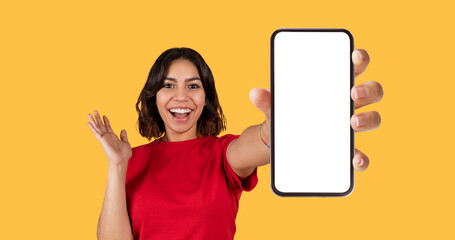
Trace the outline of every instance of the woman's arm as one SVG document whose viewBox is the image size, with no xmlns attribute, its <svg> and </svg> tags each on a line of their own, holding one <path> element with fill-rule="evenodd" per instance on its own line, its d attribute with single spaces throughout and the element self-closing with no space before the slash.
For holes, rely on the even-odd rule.
<svg viewBox="0 0 455 240">
<path fill-rule="evenodd" d="M 112 239 L 132 240 L 133 238 L 130 222 L 127 210 L 125 186 L 127 165 L 123 166 L 117 166 L 109 167 L 107 185 L 103 205 L 98 224 L 97 231 L 97 238 L 100 240 L 105 239 L 114 240 Z"/>
<path fill-rule="evenodd" d="M 260 124 L 251 126 L 244 130 L 240 136 L 240 137 L 232 141 L 227 148 L 226 157 L 231 167 L 238 176 L 243 177 L 247 177 L 253 172 L 256 167 L 270 163 L 270 150 L 262 141 L 259 132 Z M 264 141 L 270 146 L 270 125 L 267 120 L 261 128 L 261 134 Z"/>
<path fill-rule="evenodd" d="M 90 121 L 88 125 L 103 147 L 109 162 L 107 183 L 103 205 L 97 228 L 97 235 L 98 239 L 117 239 L 128 240 L 133 239 L 129 218 L 126 205 L 126 194 L 125 185 L 128 162 L 132 155 L 132 149 L 128 141 L 126 130 L 122 130 L 120 134 L 120 140 L 113 131 L 107 116 L 103 116 L 104 124 L 98 112 L 94 110 L 94 118 L 90 113 L 88 116 Z"/>
<path fill-rule="evenodd" d="M 268 146 L 270 146 L 271 139 L 270 128 L 271 94 L 269 90 L 262 88 L 255 88 L 250 91 L 249 97 L 255 107 L 265 114 L 266 119 L 261 128 L 261 134 L 259 131 L 260 124 L 251 126 L 244 130 L 240 136 L 240 137 L 232 141 L 227 148 L 226 157 L 231 167 L 238 176 L 243 177 L 247 177 L 253 172 L 256 167 L 270 163 L 270 149 L 261 141 L 261 136 Z"/>
</svg>

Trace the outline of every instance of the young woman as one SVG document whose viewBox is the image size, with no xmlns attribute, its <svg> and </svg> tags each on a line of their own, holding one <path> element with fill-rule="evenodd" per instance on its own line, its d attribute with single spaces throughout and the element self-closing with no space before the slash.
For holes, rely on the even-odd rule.
<svg viewBox="0 0 455 240">
<path fill-rule="evenodd" d="M 149 140 L 155 138 L 153 142 L 133 148 L 129 144 L 125 129 L 120 132 L 120 140 L 114 133 L 107 117 L 103 116 L 104 124 L 97 110 L 89 117 L 89 127 L 102 145 L 109 161 L 107 187 L 97 230 L 98 239 L 233 239 L 236 230 L 235 223 L 240 198 L 242 191 L 251 191 L 257 184 L 257 167 L 270 163 L 270 92 L 265 89 L 253 89 L 250 93 L 250 99 L 257 108 L 265 114 L 265 122 L 249 127 L 239 135 L 228 134 L 221 137 L 216 136 L 225 129 L 225 120 L 218 98 L 212 73 L 202 57 L 194 50 L 187 48 L 173 48 L 162 53 L 153 65 L 147 80 L 136 105 L 139 116 L 138 122 L 140 134 Z M 378 101 L 382 98 L 382 87 L 377 82 L 371 81 L 354 86 L 351 94 L 357 108 Z M 373 130 L 380 125 L 380 116 L 376 111 L 356 114 L 352 117 L 351 124 L 355 131 Z M 363 50 L 356 50 L 353 54 L 356 78 L 366 69 L 369 61 L 368 54 Z M 355 170 L 362 171 L 367 168 L 369 161 L 366 155 L 357 150 L 353 162 Z"/>
</svg>

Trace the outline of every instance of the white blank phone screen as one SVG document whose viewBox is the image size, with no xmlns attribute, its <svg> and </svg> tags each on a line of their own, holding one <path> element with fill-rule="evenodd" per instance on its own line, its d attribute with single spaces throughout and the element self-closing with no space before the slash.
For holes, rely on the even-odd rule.
<svg viewBox="0 0 455 240">
<path fill-rule="evenodd" d="M 348 191 L 351 185 L 351 131 L 350 122 L 351 46 L 350 37 L 344 32 L 287 32 L 283 31 L 276 34 L 274 41 L 274 132 L 274 183 L 277 190 L 284 193 L 342 193 Z"/>
</svg>

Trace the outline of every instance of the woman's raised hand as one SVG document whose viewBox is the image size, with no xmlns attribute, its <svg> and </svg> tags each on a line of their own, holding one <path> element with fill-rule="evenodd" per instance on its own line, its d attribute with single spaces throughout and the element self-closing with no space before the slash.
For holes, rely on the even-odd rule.
<svg viewBox="0 0 455 240">
<path fill-rule="evenodd" d="M 95 120 L 91 114 L 87 114 L 90 121 L 88 124 L 90 128 L 96 137 L 102 145 L 109 162 L 109 165 L 116 166 L 123 165 L 127 165 L 128 161 L 132 155 L 132 149 L 127 139 L 127 135 L 126 130 L 122 130 L 120 134 L 120 140 L 118 137 L 113 131 L 109 121 L 106 116 L 103 116 L 104 122 L 102 121 L 98 112 L 94 111 Z"/>
</svg>

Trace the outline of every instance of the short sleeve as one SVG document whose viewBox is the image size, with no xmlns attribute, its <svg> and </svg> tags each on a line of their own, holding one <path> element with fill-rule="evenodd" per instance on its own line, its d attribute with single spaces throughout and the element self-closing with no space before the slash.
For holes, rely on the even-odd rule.
<svg viewBox="0 0 455 240">
<path fill-rule="evenodd" d="M 137 172 L 140 171 L 143 166 L 141 166 L 141 162 L 140 159 L 143 158 L 144 152 L 143 150 L 144 146 L 137 146 L 132 148 L 132 155 L 128 161 L 127 168 L 126 181 L 127 183 L 131 181 L 134 176 L 137 175 Z"/>
<path fill-rule="evenodd" d="M 248 192 L 254 189 L 258 182 L 257 171 L 257 166 L 255 169 L 250 175 L 245 178 L 240 177 L 234 172 L 229 163 L 226 156 L 227 148 L 232 141 L 241 136 L 239 135 L 228 134 L 219 138 L 220 143 L 222 147 L 222 162 L 229 184 L 236 190 L 246 191 Z"/>
</svg>

